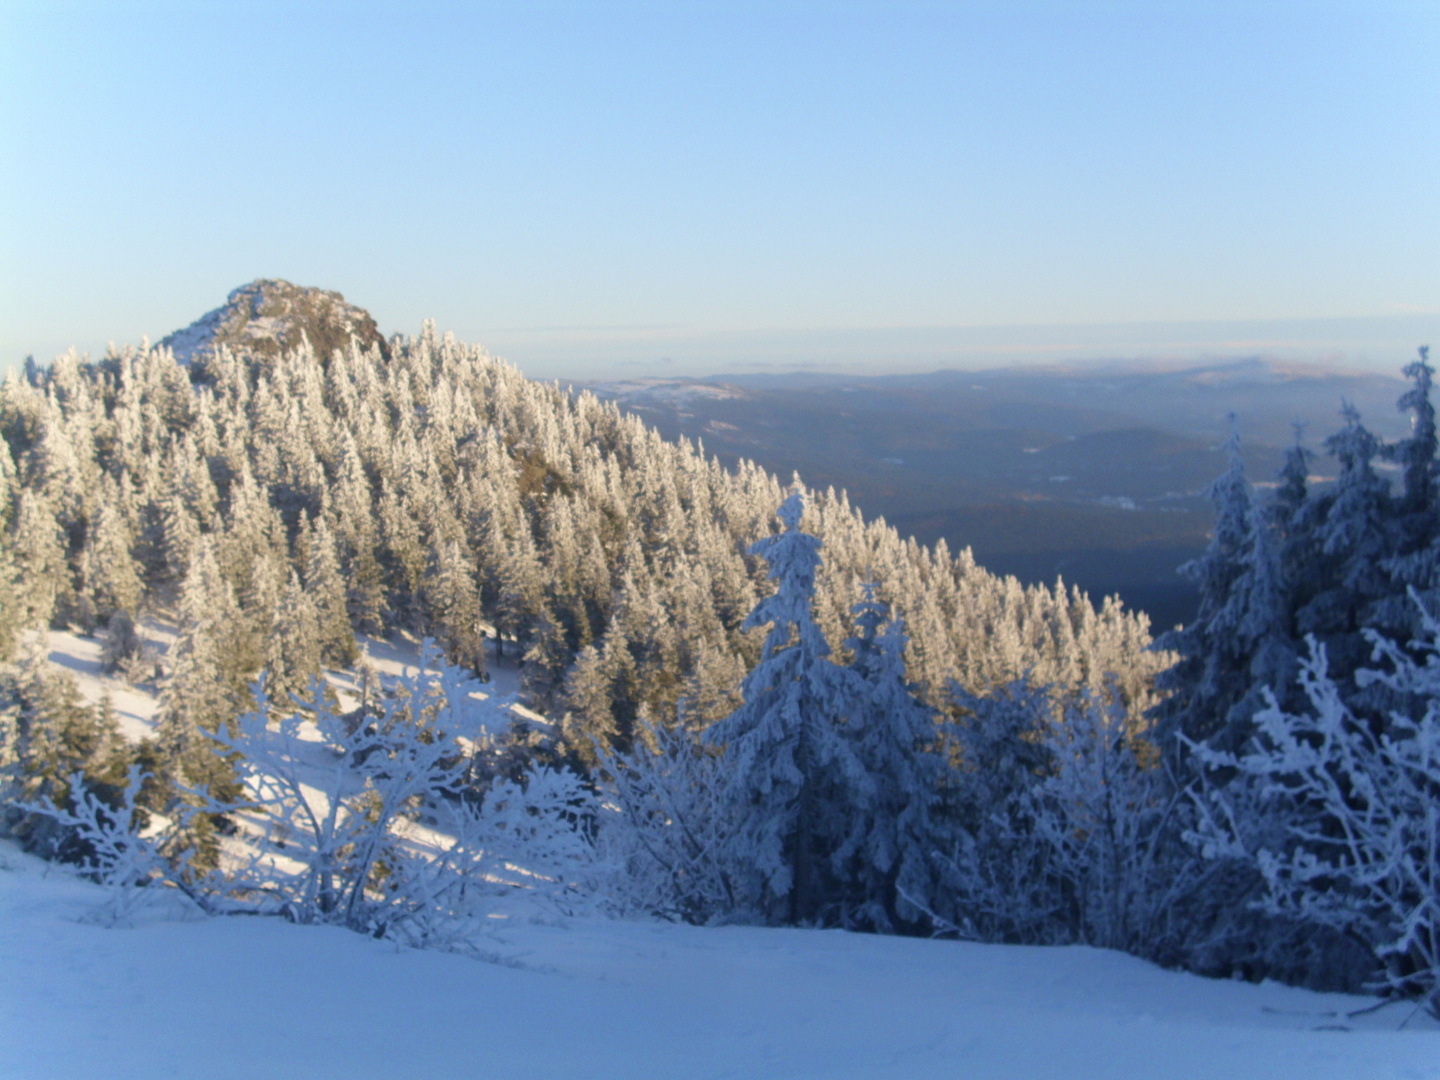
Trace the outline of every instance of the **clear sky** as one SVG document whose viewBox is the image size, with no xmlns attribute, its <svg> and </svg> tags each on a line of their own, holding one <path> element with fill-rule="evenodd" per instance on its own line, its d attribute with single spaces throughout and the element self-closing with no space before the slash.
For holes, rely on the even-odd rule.
<svg viewBox="0 0 1440 1080">
<path fill-rule="evenodd" d="M 415 333 L 425 317 L 546 377 L 832 365 L 884 371 L 1092 356 L 1277 354 L 1396 367 L 1440 327 L 1440 2 L 1166 2 L 513 4 L 6 2 L 0 10 L 0 364 L 166 334 L 220 303 L 230 288 L 263 275 L 336 289 L 374 313 L 383 330 Z"/>
</svg>

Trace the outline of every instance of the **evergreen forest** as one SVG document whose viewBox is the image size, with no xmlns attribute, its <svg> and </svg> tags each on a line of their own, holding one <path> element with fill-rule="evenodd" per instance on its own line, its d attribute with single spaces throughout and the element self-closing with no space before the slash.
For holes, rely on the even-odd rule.
<svg viewBox="0 0 1440 1080">
<path fill-rule="evenodd" d="M 419 336 L 263 350 L 223 344 L 180 360 L 168 347 L 117 348 L 96 362 L 68 354 L 0 386 L 0 783 L 5 828 L 31 850 L 84 865 L 125 902 L 149 888 L 174 887 L 214 914 L 245 910 L 342 925 L 418 945 L 452 945 L 495 888 L 546 888 L 556 904 L 702 923 L 751 922 L 1034 944 L 1091 943 L 1205 973 L 1416 998 L 1440 1016 L 1440 469 L 1427 350 L 1406 369 L 1411 435 L 1385 444 L 1350 407 L 1317 451 L 1295 442 L 1278 477 L 1247 478 L 1235 436 L 1227 468 L 1211 487 L 1216 527 L 1205 555 L 1183 568 L 1201 591 L 1197 618 L 1154 639 L 1145 615 L 1057 583 L 1030 587 L 986 572 L 968 551 L 918 545 L 846 500 L 744 463 L 726 470 L 697 443 L 667 441 L 613 404 L 541 382 L 427 324 Z M 98 638 L 107 670 L 159 693 L 153 735 L 134 743 L 45 656 L 50 628 Z M 356 635 L 428 639 L 435 680 L 369 688 L 359 702 L 342 702 L 322 673 L 367 665 Z M 498 664 L 519 665 L 525 704 L 545 721 L 460 740 L 458 717 Z M 1311 486 L 1313 454 L 1333 456 L 1337 480 Z M 147 619 L 174 628 L 163 655 L 145 641 Z M 333 781 L 325 811 L 308 793 Z"/>
</svg>

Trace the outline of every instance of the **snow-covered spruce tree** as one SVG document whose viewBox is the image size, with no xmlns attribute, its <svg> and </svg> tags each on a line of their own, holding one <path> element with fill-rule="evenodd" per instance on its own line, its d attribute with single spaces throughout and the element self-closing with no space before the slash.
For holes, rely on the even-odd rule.
<svg viewBox="0 0 1440 1080">
<path fill-rule="evenodd" d="M 429 565 L 422 589 L 426 604 L 430 633 L 441 645 L 449 661 L 469 668 L 478 676 L 485 677 L 485 662 L 479 597 L 472 568 L 473 559 L 457 540 L 451 539 L 431 548 Z"/>
<path fill-rule="evenodd" d="M 171 669 L 160 694 L 155 743 L 165 774 L 153 777 L 159 790 L 152 798 L 163 806 L 180 796 L 176 785 L 205 788 L 218 800 L 236 799 L 240 790 L 231 764 L 218 751 L 213 735 L 231 721 L 248 702 L 235 685 L 226 646 L 234 617 L 234 600 L 218 569 L 210 544 L 202 540 L 196 547 L 182 590 L 179 616 L 180 634 L 169 655 Z M 204 837 L 208 858 L 216 855 L 211 836 Z"/>
<path fill-rule="evenodd" d="M 1287 703 L 1300 693 L 1297 678 L 1298 660 L 1302 650 L 1295 626 L 1295 612 L 1307 602 L 1318 586 L 1315 571 L 1319 564 L 1322 544 L 1317 534 L 1318 519 L 1312 510 L 1309 473 L 1313 455 L 1303 444 L 1303 425 L 1295 424 L 1295 441 L 1286 451 L 1273 499 L 1256 507 L 1256 544 L 1252 554 L 1253 575 L 1258 575 L 1262 602 L 1250 614 L 1250 630 L 1258 643 L 1260 656 L 1252 660 L 1251 672 L 1258 684 L 1272 688 Z"/>
<path fill-rule="evenodd" d="M 116 612 L 125 611 L 132 617 L 138 613 L 143 587 L 139 566 L 131 555 L 132 541 L 118 496 L 102 502 L 97 517 L 90 523 L 81 560 L 82 600 L 85 606 L 86 621 L 91 627 L 108 622 Z"/>
<path fill-rule="evenodd" d="M 576 658 L 567 679 L 566 690 L 566 711 L 562 720 L 562 728 L 566 742 L 591 766 L 598 761 L 598 755 L 615 746 L 618 733 L 613 706 L 614 696 L 612 688 L 618 674 L 612 667 L 613 647 L 604 653 L 593 645 L 587 645 Z M 629 660 L 628 649 L 623 655 Z"/>
<path fill-rule="evenodd" d="M 1439 527 L 1440 500 L 1437 496 L 1437 483 L 1440 479 L 1440 465 L 1437 460 L 1440 443 L 1432 394 L 1434 369 L 1428 362 L 1429 346 L 1421 346 L 1417 358 L 1402 371 L 1414 384 L 1397 402 L 1398 410 L 1412 412 L 1412 431 L 1409 437 L 1383 449 L 1384 457 L 1401 465 L 1402 487 L 1398 509 L 1398 555 L 1403 556 L 1429 546 L 1435 539 Z"/>
<path fill-rule="evenodd" d="M 1394 534 L 1395 551 L 1385 566 L 1396 586 L 1378 607 L 1373 627 L 1394 638 L 1407 640 L 1420 633 L 1416 609 L 1403 590 L 1415 588 L 1430 611 L 1440 606 L 1440 483 L 1435 409 L 1431 397 L 1434 369 L 1428 364 L 1429 348 L 1421 347 L 1418 359 L 1404 369 L 1414 385 L 1398 402 L 1399 409 L 1413 412 L 1412 436 L 1384 449 L 1385 457 L 1400 464 L 1402 471 L 1402 491 L 1397 501 Z"/>
<path fill-rule="evenodd" d="M 1304 635 L 1314 634 L 1326 648 L 1336 671 L 1348 675 L 1361 668 L 1370 652 L 1362 631 L 1373 622 L 1376 604 L 1382 602 L 1394 587 L 1384 567 L 1393 546 L 1394 507 L 1388 481 L 1376 474 L 1374 462 L 1381 449 L 1380 441 L 1364 427 L 1356 410 L 1347 404 L 1343 411 L 1345 426 L 1326 440 L 1326 446 L 1340 468 L 1334 487 L 1315 500 L 1316 534 L 1320 549 L 1317 564 L 1310 571 L 1318 583 L 1307 603 L 1296 611 L 1297 629 Z"/>
<path fill-rule="evenodd" d="M 805 501 L 796 489 L 776 512 L 785 531 L 757 541 L 749 550 L 768 562 L 777 593 L 760 601 L 745 622 L 745 628 L 770 626 L 760 661 L 743 682 L 744 704 L 704 733 L 711 744 L 724 747 L 729 774 L 727 797 L 738 824 L 731 842 L 736 861 L 748 861 L 749 873 L 741 887 L 744 898 L 768 919 L 805 924 L 835 915 L 826 908 L 835 891 L 829 861 L 844 839 L 848 807 L 873 799 L 873 783 L 858 760 L 843 728 L 863 707 L 859 676 L 829 661 L 830 649 L 811 611 L 821 542 L 799 528 Z"/>
<path fill-rule="evenodd" d="M 844 733 L 869 782 L 868 798 L 851 803 L 846 834 L 831 858 L 842 894 L 842 922 L 887 932 L 922 924 L 937 904 L 932 852 L 939 846 L 938 825 L 932 818 L 947 769 L 934 712 L 917 697 L 907 681 L 904 656 L 908 640 L 901 617 L 890 614 L 875 598 L 875 583 L 865 583 L 862 598 L 852 610 L 857 633 L 845 642 L 853 657 L 850 669 L 863 680 L 858 706 L 850 711 Z"/>
<path fill-rule="evenodd" d="M 32 490 L 21 490 L 12 520 L 10 535 L 5 539 L 23 585 L 18 591 L 22 616 L 21 625 L 30 626 L 38 624 L 48 627 L 59 608 L 64 607 L 71 592 L 71 579 L 66 560 L 66 547 L 60 526 L 51 507 L 42 496 Z"/>
<path fill-rule="evenodd" d="M 955 718 L 951 725 L 955 771 L 953 781 L 945 786 L 940 812 L 951 833 L 937 857 L 945 890 L 938 895 L 933 921 L 979 940 L 1018 943 L 1052 943 L 1065 940 L 1063 891 L 1047 862 L 1044 848 L 1033 841 L 1034 788 L 1054 770 L 1053 751 L 1046 736 L 1054 709 L 1047 690 L 1021 679 L 981 695 L 953 687 Z"/>
<path fill-rule="evenodd" d="M 1197 752 L 1210 768 L 1240 775 L 1199 803 L 1204 815 L 1195 835 L 1211 858 L 1241 858 L 1259 867 L 1268 888 L 1262 905 L 1269 912 L 1339 930 L 1368 944 L 1382 968 L 1381 990 L 1420 998 L 1433 1015 L 1440 1016 L 1440 623 L 1421 607 L 1422 636 L 1405 649 L 1371 630 L 1372 660 L 1384 667 L 1362 669 L 1355 677 L 1360 684 L 1379 683 L 1414 704 L 1412 712 L 1393 711 L 1383 735 L 1352 712 L 1328 666 L 1325 648 L 1313 638 L 1300 677 L 1311 708 L 1294 714 L 1274 704 L 1257 715 L 1258 735 L 1243 754 L 1227 754 L 1204 748 Z"/>
<path fill-rule="evenodd" d="M 24 623 L 24 607 L 21 599 L 22 587 L 19 570 L 15 563 L 8 537 L 3 536 L 4 523 L 0 517 L 0 664 L 9 661 L 13 655 L 18 638 Z"/>
<path fill-rule="evenodd" d="M 118 673 L 131 685 L 152 676 L 155 669 L 155 654 L 149 651 L 136 623 L 127 610 L 120 608 L 113 613 L 98 636 L 101 643 L 101 665 L 107 673 Z"/>
<path fill-rule="evenodd" d="M 309 593 L 304 589 L 297 574 L 292 569 L 287 585 L 275 605 L 269 632 L 265 639 L 265 669 L 268 673 L 272 693 L 278 700 L 287 701 L 290 694 L 302 692 L 321 671 L 321 644 L 316 607 Z"/>
<path fill-rule="evenodd" d="M 1210 488 L 1218 514 L 1209 547 L 1201 557 L 1181 569 L 1199 585 L 1201 605 L 1190 625 L 1159 637 L 1154 648 L 1174 650 L 1180 659 L 1156 679 L 1157 688 L 1170 694 L 1152 712 L 1155 739 L 1177 774 L 1184 774 L 1185 745 L 1202 741 L 1222 749 L 1237 750 L 1253 732 L 1253 715 L 1264 705 L 1263 692 L 1269 687 L 1287 704 L 1299 705 L 1297 673 L 1301 631 L 1325 627 L 1344 639 L 1355 637 L 1355 610 L 1370 607 L 1384 591 L 1385 482 L 1376 477 L 1370 463 L 1379 445 L 1348 409 L 1346 429 L 1326 442 L 1341 461 L 1341 477 L 1334 490 L 1312 497 L 1307 484 L 1308 454 L 1298 442 L 1288 451 L 1273 499 L 1257 499 L 1244 479 L 1236 436 L 1230 442 L 1231 466 Z"/>
<path fill-rule="evenodd" d="M 108 697 L 94 708 L 85 703 L 71 673 L 49 664 L 43 634 L 30 634 L 19 663 L 0 668 L 0 803 L 5 827 L 25 846 L 46 856 L 74 860 L 87 854 L 72 833 L 24 804 L 47 800 L 60 807 L 71 807 L 78 796 L 71 786 L 74 773 L 85 773 L 91 791 L 104 802 L 115 806 L 125 785 L 125 773 L 132 759 Z"/>
<path fill-rule="evenodd" d="M 1210 544 L 1200 557 L 1182 566 L 1180 572 L 1196 583 L 1199 591 L 1198 611 L 1189 624 L 1161 635 L 1153 647 L 1179 654 L 1175 664 L 1156 678 L 1156 688 L 1167 694 L 1153 711 L 1156 739 L 1165 755 L 1179 755 L 1182 739 L 1199 742 L 1214 738 L 1249 718 L 1236 713 L 1252 687 L 1248 669 L 1251 643 L 1243 634 L 1244 600 L 1239 586 L 1254 551 L 1254 528 L 1257 522 L 1250 485 L 1245 476 L 1236 429 L 1225 446 L 1230 458 L 1228 470 L 1210 486 L 1208 493 L 1217 510 Z"/>
<path fill-rule="evenodd" d="M 346 588 L 340 570 L 334 537 L 322 515 L 311 523 L 303 579 L 304 589 L 315 610 L 321 659 L 325 664 L 336 667 L 349 667 L 360 656 L 346 603 Z"/>
</svg>

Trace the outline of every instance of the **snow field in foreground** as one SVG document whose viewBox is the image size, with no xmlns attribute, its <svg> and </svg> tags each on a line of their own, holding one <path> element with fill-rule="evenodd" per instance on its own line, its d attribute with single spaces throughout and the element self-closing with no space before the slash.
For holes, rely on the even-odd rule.
<svg viewBox="0 0 1440 1080">
<path fill-rule="evenodd" d="M 0 858 L 0 1076 L 21 1080 L 61 1077 L 362 1078 L 849 1078 L 1230 1078 L 1370 1080 L 1440 1078 L 1440 1026 L 1401 1003 L 1350 1020 L 1339 1014 L 1374 1004 L 1368 999 L 1212 980 L 1161 970 L 1126 955 L 1091 949 L 992 946 L 800 930 L 692 927 L 606 920 L 497 920 L 488 946 L 498 962 L 397 948 L 338 928 L 296 926 L 277 919 L 198 917 L 167 893 L 130 928 L 105 928 L 83 921 L 103 892 L 63 867 L 48 866 L 4 842 Z"/>
</svg>

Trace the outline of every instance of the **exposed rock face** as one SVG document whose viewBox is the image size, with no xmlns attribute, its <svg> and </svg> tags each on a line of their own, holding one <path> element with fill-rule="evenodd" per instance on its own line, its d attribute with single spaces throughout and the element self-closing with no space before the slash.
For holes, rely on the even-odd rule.
<svg viewBox="0 0 1440 1080">
<path fill-rule="evenodd" d="M 335 349 L 347 348 L 353 336 L 363 349 L 377 346 L 388 357 L 389 347 L 370 313 L 345 301 L 339 292 L 298 286 L 282 280 L 260 279 L 231 291 L 224 306 L 209 312 L 191 325 L 168 336 L 159 344 L 171 348 L 180 362 L 188 364 L 222 345 L 241 348 L 263 357 L 275 357 L 308 339 L 318 359 L 326 361 Z"/>
</svg>

